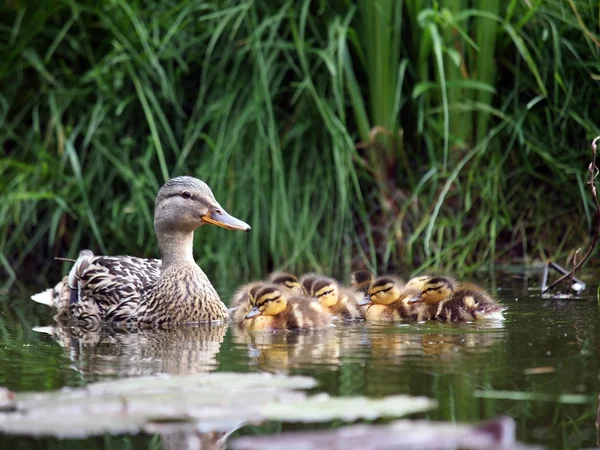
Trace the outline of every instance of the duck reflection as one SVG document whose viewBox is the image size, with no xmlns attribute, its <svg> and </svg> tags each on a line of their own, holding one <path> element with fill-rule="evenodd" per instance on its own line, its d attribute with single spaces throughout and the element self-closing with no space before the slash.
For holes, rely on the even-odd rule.
<svg viewBox="0 0 600 450">
<path fill-rule="evenodd" d="M 50 334 L 63 347 L 68 350 L 74 369 L 89 376 L 90 380 L 106 377 L 137 376 L 160 374 L 189 375 L 208 372 L 217 368 L 218 364 L 216 358 L 226 333 L 227 325 L 204 324 L 196 327 L 128 331 L 99 327 L 92 329 L 70 328 L 56 324 L 50 327 L 37 328 L 34 330 Z"/>
</svg>

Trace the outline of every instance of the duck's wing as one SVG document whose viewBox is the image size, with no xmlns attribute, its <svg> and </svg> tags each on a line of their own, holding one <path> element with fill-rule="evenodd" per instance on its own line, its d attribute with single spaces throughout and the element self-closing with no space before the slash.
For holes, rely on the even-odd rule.
<svg viewBox="0 0 600 450">
<path fill-rule="evenodd" d="M 94 256 L 91 251 L 86 250 L 81 252 L 68 276 L 68 283 L 70 290 L 69 309 L 72 317 L 84 322 L 92 322 L 105 319 L 106 313 L 112 308 L 125 302 L 132 308 L 139 303 L 140 293 L 157 281 L 160 277 L 161 259 L 150 259 L 127 256 Z"/>
</svg>

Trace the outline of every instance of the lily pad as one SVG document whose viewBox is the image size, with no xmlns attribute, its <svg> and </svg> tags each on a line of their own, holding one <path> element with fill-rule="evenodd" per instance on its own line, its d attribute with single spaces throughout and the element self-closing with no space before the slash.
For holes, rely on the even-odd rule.
<svg viewBox="0 0 600 450">
<path fill-rule="evenodd" d="M 235 450 L 315 450 L 323 448 L 345 450 L 416 450 L 453 450 L 457 448 L 476 450 L 482 449 L 531 450 L 542 447 L 528 446 L 516 442 L 514 421 L 506 416 L 478 425 L 461 425 L 439 422 L 415 421 L 402 420 L 386 425 L 356 425 L 324 431 L 292 432 L 275 435 L 241 437 L 230 441 L 230 447 Z"/>
<path fill-rule="evenodd" d="M 318 422 L 336 419 L 353 420 L 359 418 L 396 417 L 436 407 L 434 401 L 420 397 L 397 396 L 374 400 L 361 397 L 334 398 L 324 395 L 309 397 L 300 390 L 315 387 L 317 382 L 310 377 L 278 375 L 263 373 L 211 373 L 201 375 L 144 377 L 94 383 L 82 388 L 65 388 L 52 392 L 5 394 L 7 402 L 0 414 L 0 433 L 79 438 L 107 433 L 116 434 L 144 432 L 167 434 L 171 432 L 228 432 L 246 423 L 258 423 L 268 420 Z"/>
<path fill-rule="evenodd" d="M 359 419 L 367 419 L 371 420 L 381 417 L 400 417 L 433 409 L 438 406 L 436 401 L 425 397 L 413 397 L 405 395 L 398 395 L 377 399 L 372 399 L 364 397 L 333 397 L 323 394 L 298 401 L 282 403 L 269 403 L 262 406 L 259 410 L 262 417 L 277 420 L 289 422 L 325 422 L 338 419 L 350 422 Z"/>
</svg>

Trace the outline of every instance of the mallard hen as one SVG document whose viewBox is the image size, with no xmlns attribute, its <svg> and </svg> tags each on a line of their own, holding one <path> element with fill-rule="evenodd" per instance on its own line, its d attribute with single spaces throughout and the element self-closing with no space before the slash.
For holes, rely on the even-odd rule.
<svg viewBox="0 0 600 450">
<path fill-rule="evenodd" d="M 228 311 L 205 274 L 195 261 L 193 255 L 193 244 L 194 230 L 207 223 L 233 230 L 249 231 L 251 226 L 227 214 L 216 200 L 210 188 L 203 181 L 187 176 L 180 176 L 167 181 L 159 190 L 155 203 L 154 225 L 162 260 L 140 258 L 128 256 L 97 256 L 88 250 L 81 251 L 70 272 L 53 288 L 32 296 L 32 300 L 58 308 L 57 319 L 61 321 L 74 321 L 81 324 L 106 321 L 115 324 L 155 325 L 192 323 L 227 320 Z"/>
</svg>

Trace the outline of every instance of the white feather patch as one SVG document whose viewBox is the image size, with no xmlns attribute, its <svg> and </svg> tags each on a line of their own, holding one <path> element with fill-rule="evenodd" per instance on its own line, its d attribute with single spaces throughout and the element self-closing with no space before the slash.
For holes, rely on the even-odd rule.
<svg viewBox="0 0 600 450">
<path fill-rule="evenodd" d="M 52 307 L 53 305 L 53 289 L 46 289 L 46 290 L 31 296 L 31 300 Z"/>
</svg>

